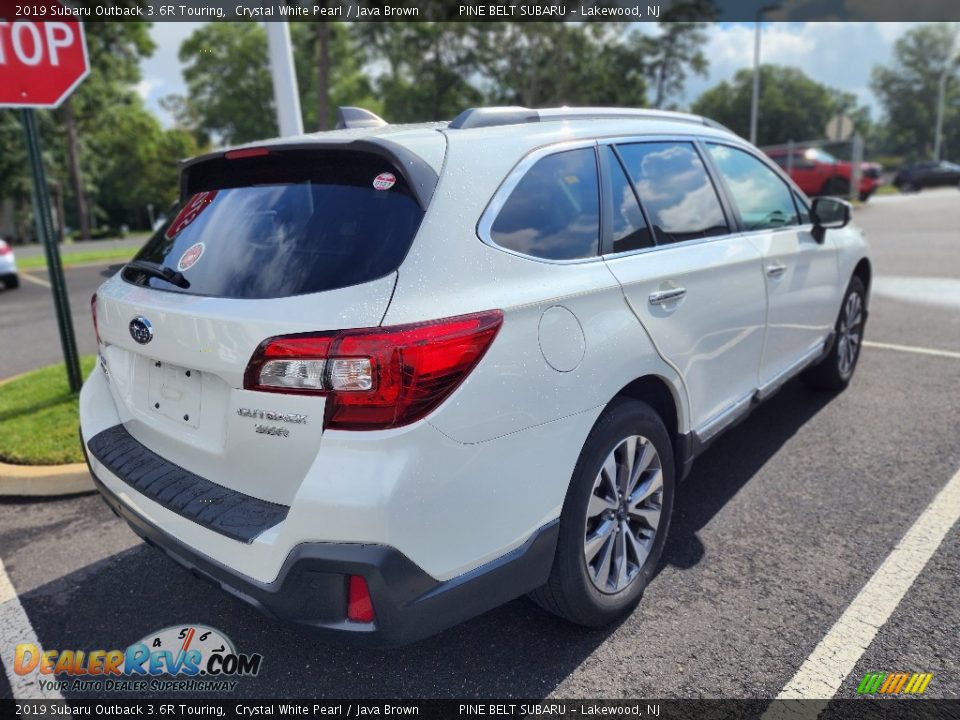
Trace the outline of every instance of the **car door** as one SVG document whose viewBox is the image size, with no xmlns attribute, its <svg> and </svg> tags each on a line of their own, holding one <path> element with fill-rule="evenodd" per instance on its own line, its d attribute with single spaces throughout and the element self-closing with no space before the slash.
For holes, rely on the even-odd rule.
<svg viewBox="0 0 960 720">
<path fill-rule="evenodd" d="M 732 202 L 745 236 L 756 246 L 763 258 L 763 279 L 766 284 L 767 310 L 765 339 L 759 373 L 761 392 L 775 386 L 822 349 L 824 341 L 832 329 L 836 318 L 838 288 L 841 284 L 835 247 L 828 238 L 821 244 L 813 237 L 807 209 L 796 204 L 802 201 L 772 167 L 747 149 L 719 142 L 706 142 L 707 153 Z"/>
<path fill-rule="evenodd" d="M 687 138 L 601 146 L 601 159 L 606 168 L 605 194 L 608 202 L 607 241 L 604 260 L 622 286 L 627 302 L 662 355 L 681 375 L 687 391 L 693 429 L 702 441 L 710 438 L 748 407 L 757 383 L 763 340 L 766 301 L 760 254 L 753 243 L 733 231 L 696 144 Z M 652 234 L 653 247 L 644 232 Z"/>
</svg>

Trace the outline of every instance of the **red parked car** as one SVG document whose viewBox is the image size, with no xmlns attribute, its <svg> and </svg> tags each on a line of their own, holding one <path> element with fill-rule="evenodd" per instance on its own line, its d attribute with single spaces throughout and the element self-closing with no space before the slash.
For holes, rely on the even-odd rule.
<svg viewBox="0 0 960 720">
<path fill-rule="evenodd" d="M 788 163 L 789 151 L 781 148 L 764 151 L 773 161 L 788 172 L 795 183 L 808 195 L 828 195 L 845 197 L 850 194 L 853 166 L 851 162 L 840 160 L 819 148 L 800 148 L 793 150 L 792 168 Z M 861 166 L 861 176 L 858 195 L 861 201 L 866 201 L 881 184 L 882 167 L 875 163 L 864 162 Z"/>
</svg>

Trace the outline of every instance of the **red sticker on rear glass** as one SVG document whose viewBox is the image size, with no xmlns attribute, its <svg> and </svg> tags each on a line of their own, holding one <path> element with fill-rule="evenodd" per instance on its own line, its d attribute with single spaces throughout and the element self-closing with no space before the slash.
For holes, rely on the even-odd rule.
<svg viewBox="0 0 960 720">
<path fill-rule="evenodd" d="M 172 239 L 194 221 L 212 202 L 217 195 L 217 191 L 208 191 L 195 194 L 180 211 L 167 229 L 164 234 L 167 239 Z"/>
<path fill-rule="evenodd" d="M 205 251 L 205 244 L 202 242 L 198 242 L 187 249 L 181 256 L 177 264 L 178 271 L 184 271 L 195 265 Z"/>
<path fill-rule="evenodd" d="M 377 190 L 385 190 L 389 189 L 395 185 L 396 181 L 395 175 L 389 172 L 385 172 L 378 175 L 373 182 L 373 187 Z"/>
</svg>

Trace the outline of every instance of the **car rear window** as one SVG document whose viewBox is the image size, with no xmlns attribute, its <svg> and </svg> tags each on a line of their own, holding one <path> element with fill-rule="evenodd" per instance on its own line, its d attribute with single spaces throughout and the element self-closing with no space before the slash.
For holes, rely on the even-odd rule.
<svg viewBox="0 0 960 720">
<path fill-rule="evenodd" d="M 190 285 L 184 288 L 130 267 L 122 275 L 129 282 L 173 292 L 238 299 L 278 298 L 332 290 L 371 281 L 396 271 L 408 251 L 424 214 L 402 174 L 390 162 L 374 154 L 361 152 L 291 150 L 235 159 L 217 158 L 189 169 L 189 195 L 174 211 L 171 218 L 134 257 L 181 272 Z"/>
</svg>

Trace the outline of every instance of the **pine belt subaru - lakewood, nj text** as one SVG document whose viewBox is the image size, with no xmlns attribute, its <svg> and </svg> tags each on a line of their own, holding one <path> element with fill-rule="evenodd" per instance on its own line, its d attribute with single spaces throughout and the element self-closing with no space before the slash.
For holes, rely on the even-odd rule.
<svg viewBox="0 0 960 720">
<path fill-rule="evenodd" d="M 695 115 L 605 108 L 477 108 L 444 123 L 393 126 L 359 109 L 343 108 L 340 129 L 213 152 L 182 164 L 180 206 L 127 266 L 103 284 L 91 301 L 100 360 L 80 394 L 81 436 L 91 470 L 107 503 L 144 539 L 199 575 L 276 617 L 363 642 L 395 644 L 419 639 L 526 593 L 545 608 L 583 626 L 600 626 L 632 610 L 659 563 L 678 486 L 700 450 L 796 374 L 816 388 L 841 391 L 852 378 L 862 341 L 871 276 L 867 246 L 843 200 L 807 198 L 771 160 L 723 127 Z"/>
</svg>

